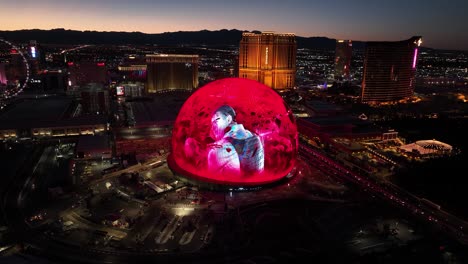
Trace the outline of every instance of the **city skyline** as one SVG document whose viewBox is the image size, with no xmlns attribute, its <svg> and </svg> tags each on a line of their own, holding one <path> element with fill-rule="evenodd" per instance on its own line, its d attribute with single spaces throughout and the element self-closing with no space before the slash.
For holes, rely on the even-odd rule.
<svg viewBox="0 0 468 264">
<path fill-rule="evenodd" d="M 6 263 L 115 263 L 150 262 L 199 263 L 297 263 L 309 258 L 316 263 L 405 263 L 409 260 L 424 263 L 468 263 L 468 215 L 459 171 L 465 171 L 468 149 L 468 51 L 422 48 L 419 32 L 395 39 L 390 30 L 382 41 L 302 38 L 286 29 L 275 28 L 259 32 L 229 30 L 151 34 L 65 30 L 63 25 L 59 30 L 0 31 L 0 161 L 0 198 L 0 260 Z M 48 9 L 50 0 L 37 5 L 41 16 L 50 15 L 61 24 L 64 11 Z M 120 0 L 106 10 L 98 8 L 104 0 L 95 6 L 103 22 L 115 21 L 105 16 Z M 85 22 L 81 6 L 94 11 L 85 0 L 74 11 Z M 135 16 L 121 16 L 122 24 L 142 14 Z M 32 20 L 26 13 L 15 12 L 22 18 Z M 354 17 L 360 14 L 345 10 Z"/>
<path fill-rule="evenodd" d="M 468 50 L 468 36 L 459 34 L 466 31 L 466 25 L 463 21 L 464 11 L 468 9 L 468 4 L 462 1 L 451 1 L 446 3 L 415 1 L 407 3 L 403 1 L 393 1 L 389 3 L 376 3 L 364 0 L 355 2 L 335 1 L 324 3 L 313 1 L 295 1 L 291 2 L 271 1 L 267 3 L 260 1 L 238 1 L 234 3 L 220 3 L 210 0 L 193 3 L 181 0 L 165 2 L 141 0 L 129 1 L 79 1 L 64 1 L 49 0 L 40 2 L 21 0 L 1 5 L 5 15 L 0 18 L 1 30 L 40 29 L 62 28 L 76 30 L 121 31 L 152 33 L 187 31 L 229 29 L 271 31 L 286 33 L 294 33 L 298 36 L 307 37 L 320 36 L 339 39 L 348 39 L 356 41 L 399 41 L 415 35 L 421 35 L 423 39 L 423 46 L 440 49 Z M 21 9 L 21 17 L 17 14 Z"/>
</svg>

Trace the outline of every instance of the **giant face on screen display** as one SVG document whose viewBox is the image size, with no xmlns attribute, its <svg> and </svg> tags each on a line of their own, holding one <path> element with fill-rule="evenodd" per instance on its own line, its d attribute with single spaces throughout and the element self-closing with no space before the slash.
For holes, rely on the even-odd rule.
<svg viewBox="0 0 468 264">
<path fill-rule="evenodd" d="M 288 174 L 294 166 L 297 153 L 297 130 L 294 118 L 291 111 L 279 94 L 270 88 L 258 82 L 246 79 L 232 78 L 227 78 L 212 82 L 196 91 L 185 103 L 181 109 L 174 125 L 172 141 L 172 152 L 169 158 L 169 163 L 172 169 L 181 174 L 201 180 L 232 185 L 256 185 L 272 182 L 282 178 Z"/>
</svg>

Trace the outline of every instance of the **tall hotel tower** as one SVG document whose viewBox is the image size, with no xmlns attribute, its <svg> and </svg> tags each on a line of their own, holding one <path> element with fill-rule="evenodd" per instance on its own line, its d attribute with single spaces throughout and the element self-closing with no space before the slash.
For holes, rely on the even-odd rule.
<svg viewBox="0 0 468 264">
<path fill-rule="evenodd" d="M 335 72 L 334 76 L 336 80 L 342 80 L 340 79 L 349 80 L 350 76 L 350 69 L 352 53 L 352 41 L 350 40 L 337 40 L 335 54 Z"/>
<path fill-rule="evenodd" d="M 394 102 L 403 99 L 407 99 L 413 95 L 415 80 L 416 65 L 419 45 L 423 42 L 421 36 L 415 36 L 407 40 L 395 42 L 367 42 L 366 47 L 364 65 L 364 70 L 362 86 L 362 103 L 375 103 Z"/>
<path fill-rule="evenodd" d="M 272 32 L 262 32 L 261 34 L 251 33 L 243 33 L 240 44 L 239 57 L 239 77 L 258 81 L 274 89 L 280 90 L 293 88 L 295 84 L 296 64 L 296 56 L 297 46 L 294 34 L 289 33 L 285 34 L 276 34 Z"/>
<path fill-rule="evenodd" d="M 146 93 L 153 93 L 178 90 L 189 90 L 189 91 L 198 87 L 198 73 L 199 55 L 165 54 L 158 54 L 156 55 L 146 55 L 147 73 L 147 82 Z"/>
</svg>

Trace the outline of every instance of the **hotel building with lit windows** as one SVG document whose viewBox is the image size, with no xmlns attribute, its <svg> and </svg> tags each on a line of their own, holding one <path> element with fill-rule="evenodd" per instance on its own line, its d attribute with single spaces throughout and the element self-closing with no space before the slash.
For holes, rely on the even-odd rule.
<svg viewBox="0 0 468 264">
<path fill-rule="evenodd" d="M 415 79 L 416 65 L 419 47 L 423 39 L 419 36 L 414 36 L 407 40 L 392 42 L 367 42 L 365 52 L 364 69 L 362 85 L 362 103 L 376 104 L 392 102 L 396 102 L 403 99 L 407 99 L 413 96 L 414 91 Z"/>
<path fill-rule="evenodd" d="M 152 54 L 150 55 L 146 55 L 147 75 L 147 82 L 146 93 L 155 93 L 182 90 L 187 90 L 189 91 L 198 87 L 198 73 L 199 55 L 167 54 Z"/>
<path fill-rule="evenodd" d="M 295 35 L 291 33 L 279 34 L 271 32 L 263 32 L 259 34 L 253 33 L 243 33 L 239 50 L 239 77 L 258 81 L 274 89 L 280 90 L 293 88 L 295 86 L 296 64 L 296 57 L 297 47 Z"/>
</svg>

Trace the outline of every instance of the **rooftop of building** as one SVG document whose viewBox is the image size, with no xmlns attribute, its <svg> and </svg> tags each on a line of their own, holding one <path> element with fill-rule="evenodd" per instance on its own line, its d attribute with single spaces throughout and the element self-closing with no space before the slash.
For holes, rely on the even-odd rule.
<svg viewBox="0 0 468 264">
<path fill-rule="evenodd" d="M 171 127 L 163 127 L 165 126 L 159 127 L 155 126 L 153 127 L 130 128 L 126 128 L 114 130 L 114 134 L 117 141 L 122 140 L 129 140 L 150 139 L 155 139 L 162 138 L 170 136 L 172 129 Z"/>
<path fill-rule="evenodd" d="M 337 111 L 342 111 L 342 109 L 341 107 L 331 103 L 323 101 L 315 100 L 310 100 L 306 102 L 306 106 L 311 108 L 315 110 L 322 111 L 334 111 L 339 112 Z"/>
<path fill-rule="evenodd" d="M 387 131 L 375 126 L 372 122 L 367 120 L 363 120 L 357 117 L 349 115 L 338 115 L 340 116 L 319 117 L 315 117 L 297 118 L 299 119 L 316 126 L 323 127 L 351 127 L 352 134 L 369 134 L 382 133 Z M 328 131 L 336 137 L 341 136 L 345 137 L 350 133 L 345 130 L 337 129 L 331 129 L 335 131 Z"/>
<path fill-rule="evenodd" d="M 409 43 L 413 43 L 417 46 L 421 46 L 420 45 L 422 42 L 422 37 L 420 36 L 413 36 L 410 38 L 405 40 L 395 41 L 370 41 L 366 42 L 366 45 L 369 46 L 378 46 L 382 45 L 387 46 L 399 46 L 403 44 Z"/>
<path fill-rule="evenodd" d="M 146 57 L 146 63 L 148 64 L 161 63 L 191 63 L 198 64 L 199 62 L 199 55 L 187 54 L 147 54 Z"/>
<path fill-rule="evenodd" d="M 60 127 L 105 124 L 107 120 L 106 116 L 100 115 L 91 115 L 72 117 L 74 106 L 72 99 L 62 96 L 46 96 L 48 97 L 29 98 L 20 100 L 17 102 L 12 104 L 2 113 L 0 113 L 0 129 L 20 129 L 41 128 Z"/>
<path fill-rule="evenodd" d="M 331 125 L 342 125 L 363 124 L 368 124 L 369 122 L 350 115 L 338 115 L 340 116 L 322 117 L 313 117 L 299 118 L 307 122 L 309 122 L 315 124 L 324 126 Z"/>
<path fill-rule="evenodd" d="M 8 122 L 23 121 L 46 120 L 57 120 L 62 118 L 66 115 L 68 110 L 72 103 L 72 101 L 70 98 L 62 97 L 50 97 L 44 97 L 32 98 L 24 99 L 12 104 L 11 107 L 4 112 L 0 114 L 0 123 Z"/>
<path fill-rule="evenodd" d="M 124 65 L 119 65 L 118 68 L 119 71 L 130 71 L 145 70 L 147 69 L 147 65 L 145 64 L 122 64 Z"/>
<path fill-rule="evenodd" d="M 78 139 L 77 147 L 76 148 L 77 152 L 89 152 L 95 150 L 108 150 L 112 147 L 110 147 L 110 143 L 109 136 L 105 135 L 80 135 Z"/>
<path fill-rule="evenodd" d="M 273 31 L 263 31 L 258 33 L 254 32 L 243 32 L 242 35 L 245 36 L 252 36 L 269 35 L 288 36 L 295 36 L 295 33 L 277 33 Z"/>
<path fill-rule="evenodd" d="M 139 99 L 128 102 L 128 105 L 131 107 L 136 126 L 149 126 L 157 124 L 168 123 L 174 122 L 180 109 L 185 101 L 188 97 L 190 93 L 169 93 L 165 94 L 160 94 L 144 99 Z"/>
</svg>

